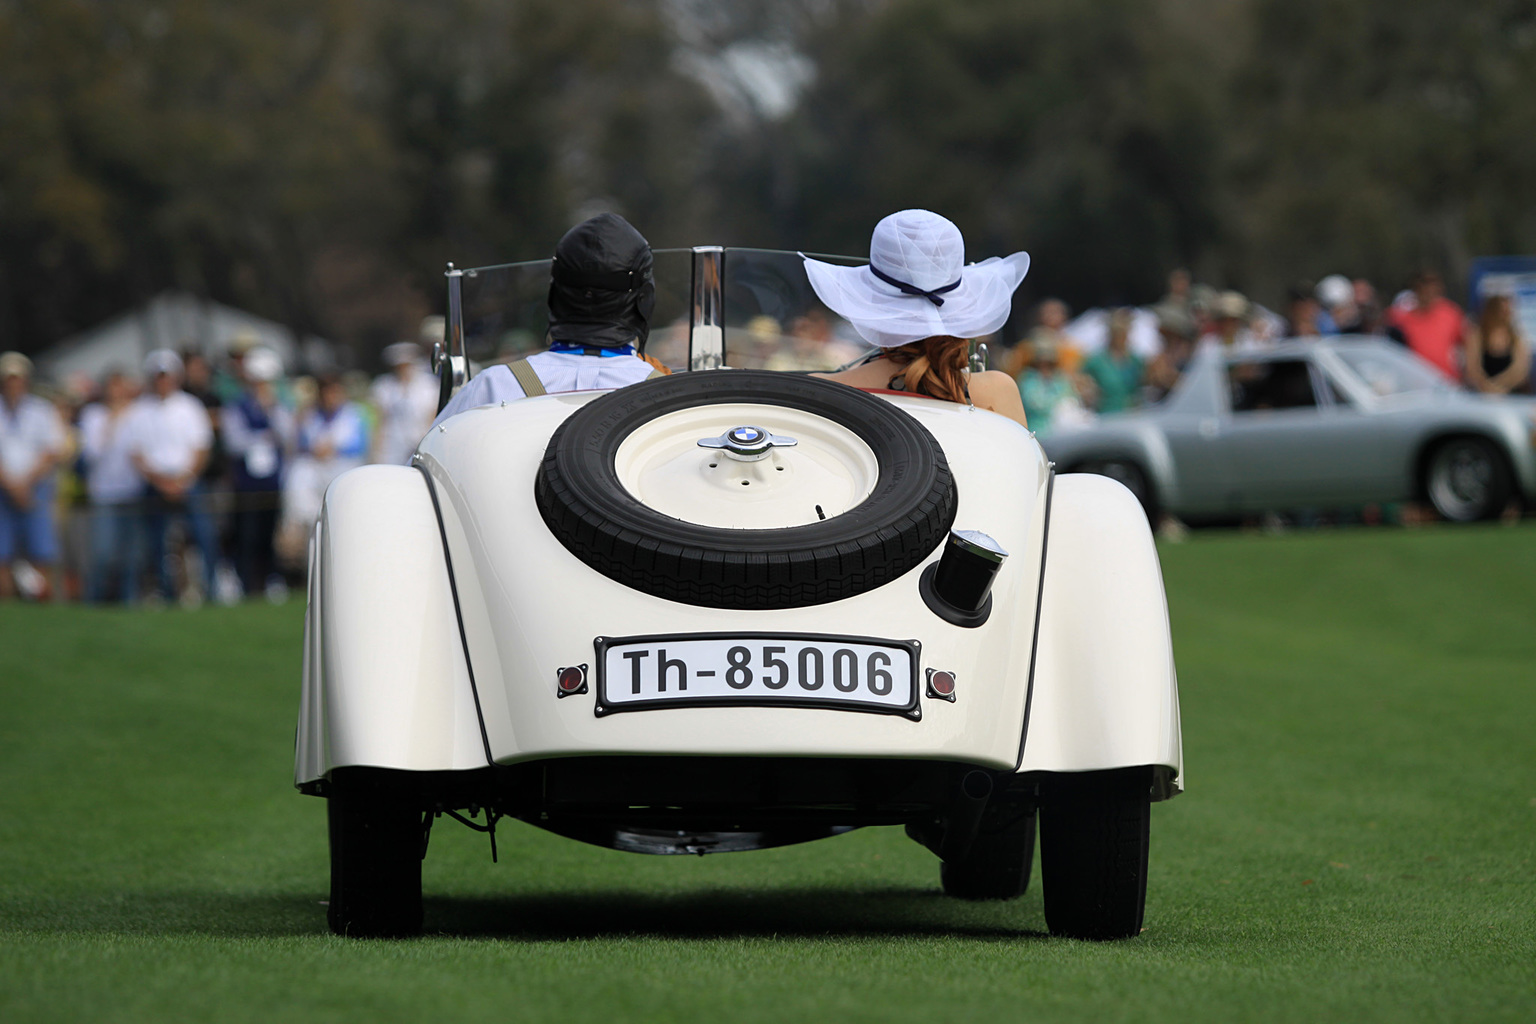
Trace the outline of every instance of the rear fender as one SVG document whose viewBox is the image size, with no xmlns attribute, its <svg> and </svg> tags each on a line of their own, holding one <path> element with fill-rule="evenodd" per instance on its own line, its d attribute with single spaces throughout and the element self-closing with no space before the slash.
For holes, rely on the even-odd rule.
<svg viewBox="0 0 1536 1024">
<path fill-rule="evenodd" d="M 324 777 L 335 767 L 367 766 L 419 771 L 483 768 L 488 759 L 471 679 L 466 663 L 437 514 L 423 473 L 402 466 L 365 466 L 341 475 L 330 486 L 311 541 L 309 600 L 306 616 L 301 709 L 297 738 L 295 783 L 301 786 Z"/>
<path fill-rule="evenodd" d="M 1173 791 L 1182 789 L 1182 749 L 1177 686 L 1162 576 L 1149 524 L 1133 494 L 1118 482 L 1088 473 L 1057 476 L 1052 497 L 1037 647 L 1019 771 L 1078 772 L 1151 765 L 1171 769 Z"/>
</svg>

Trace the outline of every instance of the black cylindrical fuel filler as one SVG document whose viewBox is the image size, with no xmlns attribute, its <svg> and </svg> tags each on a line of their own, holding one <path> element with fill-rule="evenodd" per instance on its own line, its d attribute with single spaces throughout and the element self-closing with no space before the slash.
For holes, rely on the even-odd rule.
<svg viewBox="0 0 1536 1024">
<path fill-rule="evenodd" d="M 1000 567 L 1008 554 L 997 541 L 981 531 L 951 530 L 939 561 L 925 569 L 920 579 L 920 593 L 929 608 L 946 621 L 965 627 L 981 626 L 989 617 L 992 605 L 991 588 Z"/>
</svg>

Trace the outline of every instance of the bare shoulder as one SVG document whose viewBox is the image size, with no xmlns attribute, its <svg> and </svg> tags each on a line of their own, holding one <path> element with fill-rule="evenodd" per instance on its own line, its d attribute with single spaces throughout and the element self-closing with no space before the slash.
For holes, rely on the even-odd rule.
<svg viewBox="0 0 1536 1024">
<path fill-rule="evenodd" d="M 995 370 L 986 370 L 981 372 L 970 374 L 970 385 L 974 394 L 985 394 L 1000 393 L 1011 391 L 1016 395 L 1018 390 L 1017 385 L 1013 378 L 1001 371 Z"/>
<path fill-rule="evenodd" d="M 969 384 L 972 400 L 979 407 L 1008 417 L 1023 425 L 1028 426 L 1017 384 L 1011 377 L 1000 371 L 988 370 L 971 374 Z"/>
</svg>

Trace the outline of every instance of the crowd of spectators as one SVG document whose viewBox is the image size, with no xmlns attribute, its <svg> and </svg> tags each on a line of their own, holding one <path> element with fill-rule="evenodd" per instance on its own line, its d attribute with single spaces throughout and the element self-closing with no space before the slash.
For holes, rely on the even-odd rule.
<svg viewBox="0 0 1536 1024">
<path fill-rule="evenodd" d="M 1422 271 L 1384 307 L 1372 282 L 1334 274 L 1317 283 L 1301 282 L 1289 289 L 1283 315 L 1264 309 L 1241 294 L 1193 283 L 1187 271 L 1176 270 L 1169 277 L 1167 295 L 1148 309 L 1120 308 L 1071 320 L 1066 304 L 1050 298 L 1037 305 L 1034 327 L 1025 339 L 1002 356 L 1002 367 L 1016 378 L 1032 429 L 1042 434 L 1080 422 L 1097 413 L 1117 412 L 1156 400 L 1169 393 L 1192 356 L 1206 346 L 1253 352 L 1286 340 L 1346 334 L 1384 337 L 1400 343 L 1451 381 L 1490 395 L 1532 392 L 1531 342 L 1521 330 L 1508 295 L 1487 295 L 1476 319 L 1444 295 L 1443 279 L 1433 271 Z M 1131 342 L 1138 322 L 1144 326 L 1139 347 Z"/>
<path fill-rule="evenodd" d="M 438 384 L 417 341 L 402 341 L 384 350 L 388 372 L 373 381 L 358 373 L 289 377 L 278 353 L 245 334 L 228 340 L 225 363 L 215 369 L 198 350 L 151 350 L 139 367 L 114 369 L 93 385 L 35 393 L 32 362 L 17 351 L 0 354 L 0 598 L 78 599 L 90 602 L 233 603 L 248 596 L 281 602 L 304 569 L 307 541 L 330 480 L 366 462 L 406 464 L 437 410 Z M 441 336 L 441 319 L 428 318 L 421 337 Z"/>
<path fill-rule="evenodd" d="M 34 394 L 31 361 L 16 351 L 0 354 L 0 598 L 57 596 L 95 602 L 234 602 L 253 595 L 283 601 L 289 584 L 303 574 L 307 540 L 330 480 L 366 462 L 406 464 L 437 410 L 438 386 L 418 341 L 401 341 L 383 351 L 388 372 L 371 382 L 360 374 L 289 377 L 276 351 L 236 336 L 216 369 L 200 351 L 153 350 L 137 370 L 115 369 L 89 389 Z M 999 360 L 1017 381 L 1030 426 L 1043 435 L 1102 414 L 1131 409 L 1168 394 L 1196 352 L 1211 347 L 1253 352 L 1287 339 L 1342 334 L 1380 335 L 1403 345 L 1450 380 L 1491 395 L 1531 391 L 1531 349 L 1506 295 L 1487 296 L 1475 320 L 1445 296 L 1440 275 L 1425 271 L 1384 307 L 1370 281 L 1335 275 L 1290 289 L 1283 316 L 1260 307 L 1240 293 L 1199 285 L 1182 270 L 1170 273 L 1167 294 L 1152 307 L 1111 309 L 1072 320 L 1067 305 L 1053 298 L 1038 304 L 1033 330 Z M 829 359 L 844 361 L 828 322 L 796 324 L 792 336 Z M 441 318 L 427 318 L 421 338 L 442 337 Z M 736 339 L 750 348 L 753 324 Z M 796 366 L 812 357 L 796 349 Z"/>
</svg>

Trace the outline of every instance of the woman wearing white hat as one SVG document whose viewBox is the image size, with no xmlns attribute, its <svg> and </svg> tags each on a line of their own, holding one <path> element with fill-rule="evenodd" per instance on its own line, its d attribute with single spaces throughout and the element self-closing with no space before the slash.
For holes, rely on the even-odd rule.
<svg viewBox="0 0 1536 1024">
<path fill-rule="evenodd" d="M 946 218 L 925 210 L 906 210 L 887 216 L 874 227 L 869 264 L 857 267 L 837 266 L 805 258 L 808 278 L 820 299 L 880 351 L 856 366 L 823 377 L 863 388 L 887 388 L 980 407 L 1028 425 L 1017 387 L 1009 376 L 997 371 L 967 372 L 970 339 L 994 333 L 1003 326 L 1011 311 L 1013 295 L 1029 269 L 1029 256 L 1023 252 L 966 266 L 960 230 Z"/>
</svg>

